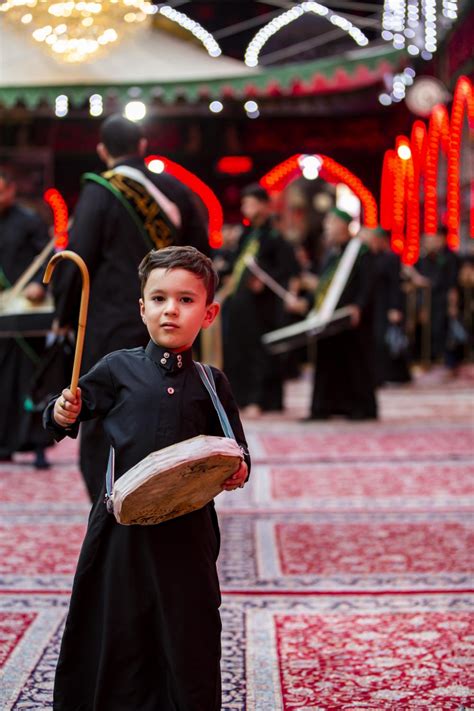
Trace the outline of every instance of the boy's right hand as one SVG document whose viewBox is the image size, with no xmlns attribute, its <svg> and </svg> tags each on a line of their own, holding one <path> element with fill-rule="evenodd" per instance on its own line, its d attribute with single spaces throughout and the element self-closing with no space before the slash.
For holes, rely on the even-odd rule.
<svg viewBox="0 0 474 711">
<path fill-rule="evenodd" d="M 82 407 L 81 396 L 81 389 L 77 387 L 76 396 L 73 395 L 70 389 L 67 388 L 62 391 L 62 396 L 57 399 L 54 406 L 53 415 L 54 421 L 60 426 L 66 428 L 70 427 L 74 424 L 78 417 Z"/>
</svg>

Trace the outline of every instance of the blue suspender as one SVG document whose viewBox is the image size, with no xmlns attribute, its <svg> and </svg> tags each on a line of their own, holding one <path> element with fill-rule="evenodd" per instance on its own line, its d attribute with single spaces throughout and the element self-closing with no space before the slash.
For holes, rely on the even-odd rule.
<svg viewBox="0 0 474 711">
<path fill-rule="evenodd" d="M 209 365 L 206 365 L 199 362 L 194 362 L 199 375 L 210 396 L 216 411 L 225 437 L 236 440 L 226 412 L 218 396 L 212 371 Z M 106 474 L 106 499 L 107 510 L 113 514 L 113 503 L 111 499 L 113 491 L 115 468 L 115 452 L 112 446 L 110 448 Z"/>
<path fill-rule="evenodd" d="M 204 365 L 199 362 L 195 362 L 199 375 L 209 394 L 218 415 L 221 426 L 224 433 L 225 437 L 236 440 L 226 412 L 216 392 L 215 383 L 212 371 L 209 365 Z"/>
</svg>

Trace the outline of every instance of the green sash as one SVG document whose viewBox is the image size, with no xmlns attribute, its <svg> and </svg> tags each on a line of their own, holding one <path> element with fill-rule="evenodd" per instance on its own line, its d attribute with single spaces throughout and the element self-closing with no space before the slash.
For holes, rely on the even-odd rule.
<svg viewBox="0 0 474 711">
<path fill-rule="evenodd" d="M 328 265 L 321 276 L 316 289 L 314 297 L 314 301 L 312 309 L 314 311 L 318 311 L 322 304 L 325 298 L 340 261 L 343 254 L 335 256 Z"/>
<path fill-rule="evenodd" d="M 177 229 L 157 202 L 139 182 L 127 176 L 109 170 L 100 175 L 93 173 L 85 173 L 81 180 L 95 182 L 109 190 L 125 208 L 147 244 L 148 249 L 160 249 L 176 242 Z"/>
<path fill-rule="evenodd" d="M 315 292 L 314 301 L 312 311 L 317 312 L 322 305 L 338 267 L 344 253 L 343 251 L 338 255 L 334 255 L 321 276 Z M 360 248 L 355 262 L 348 279 L 347 284 L 350 282 L 356 265 L 360 259 L 360 257 L 368 251 L 368 247 L 363 243 Z"/>
<path fill-rule="evenodd" d="M 255 232 L 250 235 L 246 245 L 245 246 L 236 261 L 232 273 L 232 295 L 238 290 L 244 273 L 247 268 L 245 261 L 249 256 L 255 258 L 257 257 L 260 248 L 260 244 L 258 236 L 258 232 Z"/>
</svg>

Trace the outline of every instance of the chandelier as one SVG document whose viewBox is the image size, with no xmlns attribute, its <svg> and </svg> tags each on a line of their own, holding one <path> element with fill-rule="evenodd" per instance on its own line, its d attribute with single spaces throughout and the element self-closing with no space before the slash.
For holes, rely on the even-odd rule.
<svg viewBox="0 0 474 711">
<path fill-rule="evenodd" d="M 457 0 L 385 0 L 384 5 L 382 24 L 382 38 L 393 43 L 394 47 L 398 49 L 406 48 L 409 54 L 413 56 L 421 55 L 423 59 L 430 59 L 437 48 L 437 37 L 440 25 L 445 30 L 458 17 Z"/>
<path fill-rule="evenodd" d="M 0 1 L 0 9 L 9 20 L 28 29 L 33 39 L 44 46 L 55 56 L 66 62 L 75 63 L 81 62 L 92 57 L 100 50 L 121 40 L 128 30 L 146 22 L 149 16 L 157 12 L 157 7 L 147 0 L 6 0 Z"/>
</svg>

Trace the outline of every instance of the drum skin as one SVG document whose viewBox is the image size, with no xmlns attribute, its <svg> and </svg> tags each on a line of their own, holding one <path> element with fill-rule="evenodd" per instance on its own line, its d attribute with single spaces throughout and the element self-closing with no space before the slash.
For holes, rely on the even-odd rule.
<svg viewBox="0 0 474 711">
<path fill-rule="evenodd" d="M 223 482 L 238 469 L 243 458 L 241 449 L 234 440 L 221 437 L 200 435 L 152 453 L 128 471 L 115 482 L 113 493 L 113 512 L 118 523 L 125 525 L 155 525 L 199 509 L 205 505 L 221 492 Z"/>
</svg>

